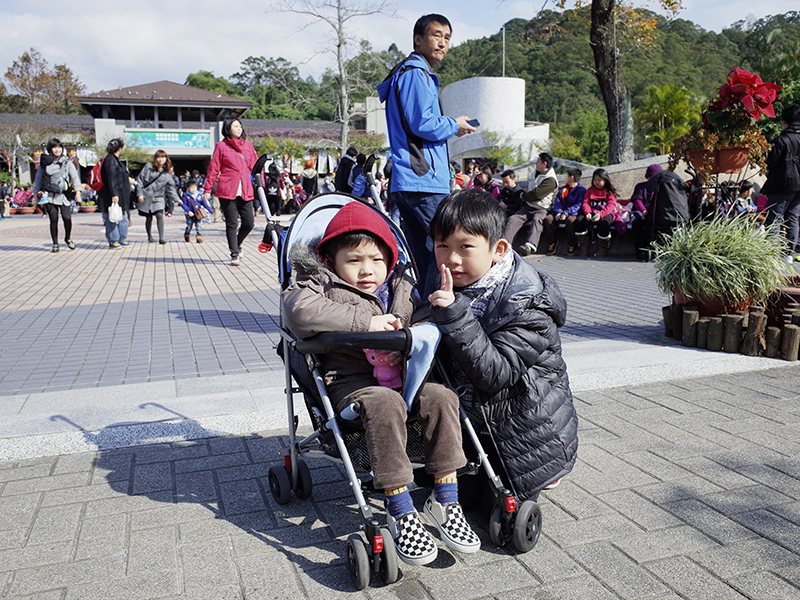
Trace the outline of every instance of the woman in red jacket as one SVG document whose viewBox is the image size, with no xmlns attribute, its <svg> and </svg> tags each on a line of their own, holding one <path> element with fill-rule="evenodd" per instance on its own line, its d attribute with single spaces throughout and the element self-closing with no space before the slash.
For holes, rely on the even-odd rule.
<svg viewBox="0 0 800 600">
<path fill-rule="evenodd" d="M 254 192 L 251 176 L 251 170 L 258 158 L 253 146 L 247 139 L 241 122 L 237 119 L 230 119 L 225 121 L 222 127 L 223 140 L 217 143 L 209 166 L 205 183 L 205 200 L 209 201 L 215 181 L 217 185 L 216 194 L 220 201 L 220 207 L 226 223 L 226 231 L 231 257 L 231 266 L 240 266 L 241 245 L 254 226 Z M 242 223 L 237 232 L 237 223 L 240 218 Z"/>
</svg>

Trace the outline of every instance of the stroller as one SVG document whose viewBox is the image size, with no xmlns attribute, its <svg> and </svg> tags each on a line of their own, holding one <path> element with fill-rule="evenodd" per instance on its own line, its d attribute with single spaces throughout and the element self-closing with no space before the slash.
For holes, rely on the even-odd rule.
<svg viewBox="0 0 800 600">
<path fill-rule="evenodd" d="M 284 361 L 289 433 L 289 443 L 284 452 L 283 464 L 270 467 L 268 479 L 271 493 L 279 504 L 289 503 L 293 493 L 302 500 L 312 495 L 312 476 L 305 459 L 322 458 L 343 465 L 358 506 L 363 532 L 350 535 L 347 541 L 347 558 L 355 588 L 365 589 L 374 573 L 386 584 L 394 583 L 399 578 L 399 561 L 390 532 L 380 525 L 365 497 L 366 488 L 358 474 L 370 472 L 369 456 L 363 429 L 359 428 L 358 415 L 348 408 L 337 415 L 325 387 L 317 355 L 348 348 L 400 351 L 414 359 L 414 331 L 420 327 L 387 332 L 351 333 L 325 333 L 303 340 L 294 338 L 283 326 L 278 351 Z M 483 467 L 487 476 L 493 503 L 489 525 L 491 541 L 498 546 L 514 545 L 520 552 L 528 552 L 537 543 L 541 527 L 541 513 L 536 501 L 527 500 L 518 506 L 515 498 L 492 468 L 465 411 L 460 408 L 462 427 L 474 446 L 477 457 L 458 472 L 459 476 L 475 474 Z M 335 192 L 320 195 L 305 204 L 277 243 L 279 254 L 279 279 L 282 290 L 291 285 L 293 275 L 289 258 L 293 248 L 301 248 L 317 242 L 333 216 L 347 203 L 361 201 L 351 196 Z M 422 429 L 417 421 L 409 418 L 407 453 L 414 467 L 420 467 L 420 457 L 424 456 Z M 302 394 L 315 431 L 303 439 L 298 438 L 294 396 L 297 392 Z M 384 218 L 397 239 L 400 260 L 414 269 L 413 261 L 402 233 L 384 213 L 373 207 Z"/>
</svg>

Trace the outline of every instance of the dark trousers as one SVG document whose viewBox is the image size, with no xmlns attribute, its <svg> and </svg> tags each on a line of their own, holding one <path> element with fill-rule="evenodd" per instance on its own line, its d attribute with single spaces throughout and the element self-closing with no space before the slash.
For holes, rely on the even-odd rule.
<svg viewBox="0 0 800 600">
<path fill-rule="evenodd" d="M 800 230 L 800 192 L 791 192 L 783 194 L 771 194 L 768 199 L 767 208 L 766 206 L 767 214 L 765 225 L 768 227 L 778 219 L 782 219 L 786 230 L 786 238 L 789 245 L 789 251 L 792 252 L 800 251 L 800 244 L 798 244 L 798 234 Z"/>
<path fill-rule="evenodd" d="M 374 379 L 367 377 L 354 377 L 330 384 L 327 389 L 338 413 L 353 403 L 362 420 L 374 475 L 376 489 L 393 489 L 410 483 L 413 479 L 413 471 L 406 452 L 408 408 L 400 393 L 389 388 L 374 385 Z M 411 413 L 422 422 L 425 452 L 425 468 L 428 473 L 435 474 L 457 470 L 466 464 L 466 459 L 462 446 L 462 435 L 459 414 L 459 399 L 454 392 L 439 384 L 426 383 L 421 390 L 419 398 Z"/>
<path fill-rule="evenodd" d="M 565 224 L 565 232 L 567 237 L 567 241 L 570 246 L 576 246 L 575 231 L 575 224 L 578 217 L 575 215 L 568 215 L 564 221 L 556 220 L 556 217 L 552 212 L 545 217 L 543 224 L 543 228 L 546 241 L 550 244 L 556 241 L 558 226 L 561 222 Z"/>
<path fill-rule="evenodd" d="M 226 234 L 232 259 L 238 257 L 241 246 L 243 242 L 254 227 L 254 212 L 253 201 L 245 201 L 242 197 L 238 197 L 234 200 L 220 198 L 220 207 L 226 223 Z M 238 225 L 238 219 L 241 219 L 241 226 Z"/>
<path fill-rule="evenodd" d="M 54 245 L 58 243 L 58 219 L 60 214 L 64 224 L 65 236 L 65 241 L 70 240 L 72 227 L 71 214 L 71 205 L 58 205 L 47 203 L 43 206 L 50 220 L 50 234 Z"/>
<path fill-rule="evenodd" d="M 584 213 L 578 216 L 578 217 L 575 223 L 575 232 L 578 234 L 592 233 L 593 231 L 598 236 L 605 238 L 610 236 L 611 225 L 613 220 L 613 215 L 607 215 L 596 222 L 589 221 Z"/>
<path fill-rule="evenodd" d="M 534 209 L 524 204 L 518 211 L 509 217 L 504 230 L 503 236 L 509 243 L 513 244 L 514 238 L 526 222 L 531 221 L 531 229 L 526 242 L 538 247 L 543 227 L 543 223 L 548 211 L 541 209 Z"/>
<path fill-rule="evenodd" d="M 266 199 L 269 210 L 272 216 L 279 216 L 281 213 L 281 199 L 280 195 L 266 195 Z"/>
<path fill-rule="evenodd" d="M 446 194 L 434 194 L 422 192 L 410 192 L 399 191 L 390 193 L 392 201 L 399 210 L 402 223 L 402 229 L 419 271 L 419 281 L 423 283 L 427 281 L 428 272 L 433 261 L 433 243 L 429 236 L 429 226 L 439 204 L 446 196 Z"/>
<path fill-rule="evenodd" d="M 164 237 L 164 210 L 159 210 L 152 213 L 145 213 L 145 227 L 148 238 L 148 240 L 152 240 L 152 236 L 151 234 L 153 217 L 156 218 L 157 229 L 159 237 L 159 241 L 163 241 Z"/>
</svg>

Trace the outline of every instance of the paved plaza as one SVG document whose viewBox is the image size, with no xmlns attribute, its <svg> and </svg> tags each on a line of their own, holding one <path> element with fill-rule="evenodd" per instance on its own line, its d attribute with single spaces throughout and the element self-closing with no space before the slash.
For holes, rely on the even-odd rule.
<svg viewBox="0 0 800 600">
<path fill-rule="evenodd" d="M 463 557 L 441 546 L 438 560 L 427 567 L 402 566 L 398 583 L 354 592 L 344 558 L 345 540 L 359 524 L 352 495 L 337 466 L 313 461 L 313 498 L 278 506 L 265 479 L 287 437 L 282 365 L 274 350 L 279 324 L 275 255 L 257 253 L 263 219 L 246 243 L 241 268 L 227 266 L 223 224 L 208 223 L 202 245 L 182 242 L 183 217 L 169 220 L 166 246 L 146 243 L 142 218 L 134 217 L 128 249 L 107 250 L 99 215 L 77 215 L 73 237 L 79 248 L 51 255 L 46 219 L 14 216 L 0 227 L 0 598 L 78 599 L 219 598 L 581 599 L 586 598 L 723 599 L 800 598 L 800 366 L 782 361 L 686 349 L 663 336 L 659 310 L 668 300 L 655 288 L 652 264 L 537 256 L 529 260 L 556 278 L 571 306 L 562 338 L 580 420 L 579 461 L 560 486 L 540 496 L 544 529 L 537 548 L 524 555 L 491 544 L 483 515 L 467 511 L 484 544 L 480 553 Z M 378 497 L 371 504 L 383 516 Z"/>
</svg>

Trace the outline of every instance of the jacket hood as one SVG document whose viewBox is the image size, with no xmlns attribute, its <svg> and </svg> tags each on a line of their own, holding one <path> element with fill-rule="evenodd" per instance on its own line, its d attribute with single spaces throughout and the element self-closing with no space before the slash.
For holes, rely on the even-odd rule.
<svg viewBox="0 0 800 600">
<path fill-rule="evenodd" d="M 393 67 L 389 74 L 376 88 L 381 102 L 386 102 L 393 83 L 400 65 L 408 63 L 417 63 L 417 65 L 429 72 L 429 68 L 425 60 L 417 54 L 412 53 L 402 61 Z"/>
<path fill-rule="evenodd" d="M 317 171 L 313 168 L 305 168 L 301 173 L 302 176 L 310 179 L 317 175 Z"/>
</svg>

